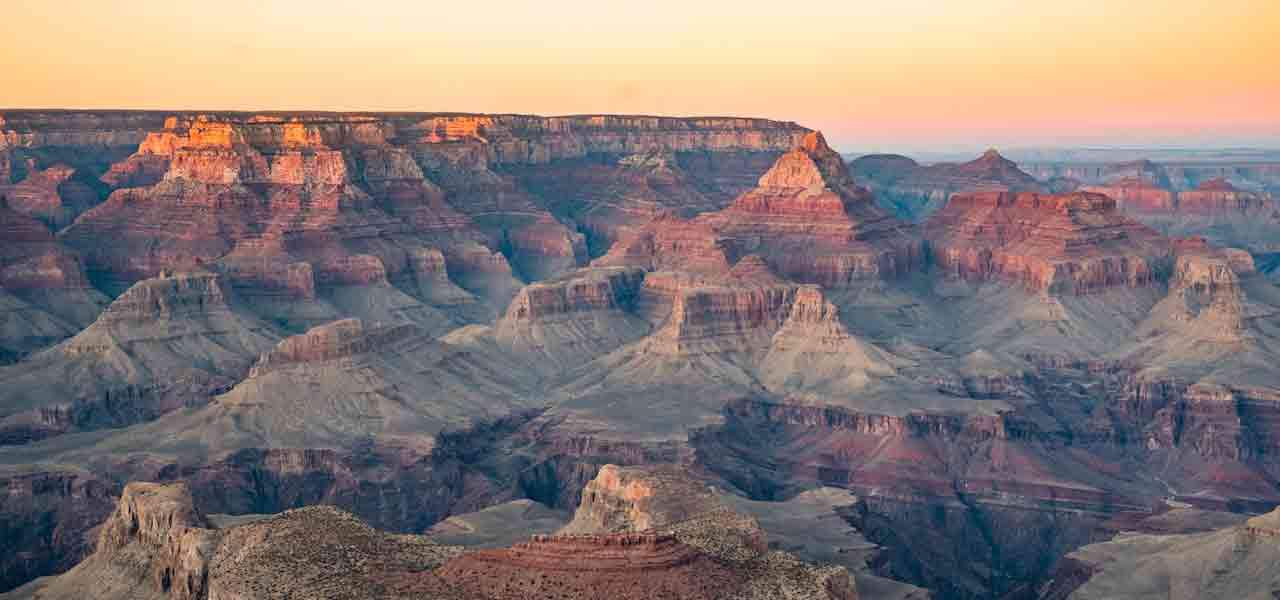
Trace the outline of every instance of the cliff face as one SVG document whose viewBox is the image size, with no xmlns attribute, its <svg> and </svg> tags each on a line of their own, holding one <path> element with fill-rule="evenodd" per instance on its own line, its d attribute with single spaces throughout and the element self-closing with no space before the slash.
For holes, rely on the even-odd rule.
<svg viewBox="0 0 1280 600">
<path fill-rule="evenodd" d="M 593 117 L 552 118 L 474 115 L 179 114 L 144 134 L 133 156 L 111 168 L 101 179 L 109 189 L 124 187 L 61 234 L 64 241 L 84 253 L 92 278 L 113 293 L 162 270 L 224 262 L 233 286 L 250 291 L 263 281 L 278 289 L 306 290 L 295 265 L 308 264 L 317 275 L 333 260 L 356 255 L 375 256 L 396 285 L 413 275 L 413 256 L 429 248 L 438 248 L 455 268 L 449 276 L 467 287 L 476 242 L 503 254 L 514 277 L 532 281 L 569 271 L 588 260 L 587 240 L 577 229 L 593 219 L 536 182 L 559 181 L 562 173 L 577 173 L 573 161 L 610 161 L 646 172 L 656 187 L 652 199 L 680 209 L 705 207 L 704 192 L 719 197 L 737 190 L 742 174 L 761 167 L 753 157 L 788 149 L 804 130 L 792 124 L 748 119 L 692 119 Z M 515 284 L 488 285 L 482 269 L 469 291 L 486 297 L 492 310 L 506 306 Z M 678 176 L 628 156 L 687 156 L 690 173 Z M 106 235 L 120 242 L 104 248 L 92 241 Z M 298 314 L 280 315 L 282 307 L 268 317 L 302 319 Z M 410 294 L 431 305 L 425 294 Z M 540 190 L 531 195 L 524 183 Z"/>
<path fill-rule="evenodd" d="M 725 210 L 704 214 L 687 223 L 675 218 L 657 219 L 638 232 L 618 242 L 597 264 L 627 264 L 722 273 L 747 254 L 757 254 L 779 275 L 797 281 L 840 288 L 860 280 L 891 278 L 910 270 L 920 259 L 920 249 L 912 229 L 886 214 L 873 203 L 869 194 L 855 184 L 838 155 L 827 146 L 820 133 L 807 134 L 799 145 L 780 157 L 758 181 L 757 187 L 739 196 Z"/>
<path fill-rule="evenodd" d="M 1113 286 L 1140 286 L 1153 284 L 1156 272 L 1172 252 L 1169 243 L 1152 230 L 1118 213 L 1115 201 L 1098 194 L 1079 193 L 1062 196 L 994 192 L 956 196 L 925 225 L 934 262 L 956 277 L 978 280 L 997 278 L 1019 281 L 1029 289 L 1061 293 L 1086 293 Z"/>
<path fill-rule="evenodd" d="M 0 315 L 0 364 L 67 337 L 91 322 L 106 303 L 107 298 L 91 286 L 78 255 L 58 242 L 44 225 L 35 219 L 0 204 L 0 236 L 5 242 L 0 250 Z"/>
<path fill-rule="evenodd" d="M 73 337 L 23 363 L 0 370 L 0 378 L 5 384 L 0 392 L 0 430 L 6 443 L 22 443 L 70 431 L 121 426 L 147 420 L 180 407 L 202 404 L 212 394 L 227 387 L 243 376 L 255 357 L 274 343 L 276 335 L 263 323 L 232 310 L 218 277 L 207 272 L 167 276 L 139 282 L 111 303 L 94 322 Z"/>
<path fill-rule="evenodd" d="M 1274 198 L 1280 167 L 1267 164 L 1215 164 L 1195 165 L 1161 164 L 1142 161 L 1138 163 L 1082 167 L 1080 190 L 1107 195 L 1116 200 L 1121 210 L 1169 236 L 1203 236 L 1216 245 L 1246 249 L 1261 261 L 1277 252 L 1280 242 L 1275 233 L 1280 224 L 1280 210 Z"/>
<path fill-rule="evenodd" d="M 596 598 L 603 592 L 622 599 L 669 595 L 682 598 L 776 600 L 807 598 L 853 599 L 857 596 L 844 569 L 808 565 L 782 552 L 736 546 L 737 539 L 714 523 L 754 523 L 750 518 L 732 514 L 695 514 L 671 531 L 534 536 L 531 540 L 503 548 L 465 552 L 413 535 L 394 535 L 374 530 L 356 518 L 331 507 L 308 508 L 216 527 L 197 510 L 189 489 L 184 484 L 127 484 L 114 512 L 103 524 L 95 552 L 68 573 L 31 584 L 15 592 L 17 597 L 110 599 L 129 598 L 188 600 L 226 598 L 248 600 L 286 594 L 332 598 L 393 598 L 420 596 L 450 600 L 513 600 L 548 594 L 561 598 Z M 668 468 L 665 478 L 679 482 L 679 475 Z"/>
<path fill-rule="evenodd" d="M 1172 499 L 1206 509 L 1256 510 L 1275 504 L 1280 291 L 1262 276 L 1268 221 L 1259 217 L 1252 253 L 1159 234 L 1124 216 L 1122 203 L 1095 194 L 1004 191 L 958 194 L 922 228 L 897 221 L 817 134 L 783 123 L 733 119 L 564 118 L 463 115 L 178 114 L 147 128 L 124 156 L 98 145 L 7 147 L 8 185 L 63 172 L 110 198 L 59 231 L 21 211 L 0 209 L 0 339 L 17 340 L 0 371 L 0 435 L 9 490 L 2 541 L 21 550 L 0 560 L 6 587 L 69 566 L 85 549 L 76 540 L 105 514 L 117 480 L 185 481 L 196 506 L 211 512 L 267 513 L 314 504 L 339 505 L 384 530 L 419 532 L 445 518 L 522 498 L 580 513 L 573 532 L 458 560 L 449 576 L 488 599 L 469 573 L 511 573 L 507 593 L 589 594 L 555 568 L 569 564 L 624 597 L 647 572 L 666 572 L 671 589 L 701 594 L 697 572 L 723 573 L 732 597 L 821 597 L 816 581 L 841 594 L 841 575 L 766 551 L 766 542 L 848 567 L 911 580 L 958 599 L 1023 593 L 1046 580 L 1055 559 Z M 239 532 L 228 552 L 222 598 L 252 597 L 264 588 L 303 591 L 314 579 L 283 580 L 271 570 L 357 577 L 314 594 L 445 594 L 426 579 L 453 555 L 404 568 L 379 561 L 380 544 L 413 553 L 332 510 L 303 510 Z M 1260 217 L 1243 182 L 1229 178 L 1194 190 L 1195 222 L 1224 224 L 1236 210 Z M 995 154 L 948 168 L 956 183 L 1016 187 L 1022 176 Z M 714 501 L 650 468 L 655 463 L 683 464 L 724 490 Z M 184 549 L 167 559 L 171 589 L 192 589 Z M 73 326 L 64 296 L 113 293 L 88 303 Z M 867 598 L 914 594 L 870 576 Z M 877 172 L 923 170 L 900 158 L 880 157 Z M 294 561 L 269 540 L 282 536 L 309 551 Z M 814 503 L 811 522 L 793 528 L 793 511 Z M 1123 171 L 1168 187 L 1143 164 Z M 148 565 L 136 589 L 161 589 Z M 326 560 L 359 547 L 351 564 Z M 145 544 L 122 534 L 124 553 Z"/>
<path fill-rule="evenodd" d="M 593 268 L 582 270 L 551 280 L 531 284 L 521 289 L 494 327 L 494 340 L 509 352 L 528 358 L 541 370 L 557 371 L 577 367 L 601 354 L 640 338 L 649 332 L 650 325 L 635 314 L 635 306 L 645 276 L 643 271 L 633 268 Z"/>
</svg>

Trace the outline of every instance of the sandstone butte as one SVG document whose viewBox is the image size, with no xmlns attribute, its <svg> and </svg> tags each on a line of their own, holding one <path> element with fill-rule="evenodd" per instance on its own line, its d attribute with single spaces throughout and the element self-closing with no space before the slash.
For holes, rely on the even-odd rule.
<svg viewBox="0 0 1280 600">
<path fill-rule="evenodd" d="M 1083 293 L 1115 285 L 1141 286 L 1152 284 L 1163 263 L 1168 261 L 1173 249 L 1166 238 L 1118 211 L 1115 200 L 1103 195 L 1078 192 L 1066 195 L 1044 195 L 1033 193 L 985 192 L 954 196 L 945 208 L 932 216 L 925 226 L 933 258 L 939 267 L 958 277 L 973 279 L 1003 278 L 1016 281 L 1031 289 L 1055 292 Z"/>
<path fill-rule="evenodd" d="M 274 587 L 329 598 L 347 593 L 484 598 L 483 573 L 504 574 L 509 597 L 532 589 L 584 598 L 583 582 L 558 576 L 560 564 L 591 568 L 592 584 L 633 594 L 636 564 L 660 571 L 673 594 L 759 590 L 759 597 L 812 597 L 847 568 L 861 598 L 919 598 L 925 585 L 939 598 L 975 598 L 1032 593 L 1072 567 L 1068 553 L 1128 528 L 1167 535 L 1280 504 L 1272 455 L 1280 426 L 1280 289 L 1265 278 L 1276 234 L 1262 167 L 1195 169 L 1143 162 L 1037 182 L 993 152 L 970 164 L 930 168 L 887 156 L 846 166 L 817 132 L 763 119 L 398 114 L 192 114 L 5 111 L 0 129 L 0 320 L 0 522 L 2 589 L 83 564 L 67 576 L 34 582 L 48 598 L 119 594 L 257 596 Z M 412 535 L 451 521 L 463 529 L 531 508 L 575 515 L 560 533 L 540 517 L 537 536 L 457 534 L 502 542 L 461 550 Z M 1116 176 L 1146 178 L 1170 199 L 1140 205 L 1079 189 Z M 938 209 L 919 225 L 898 220 L 893 189 L 913 194 L 909 174 Z M 290 559 L 275 539 L 309 551 Z"/>
</svg>

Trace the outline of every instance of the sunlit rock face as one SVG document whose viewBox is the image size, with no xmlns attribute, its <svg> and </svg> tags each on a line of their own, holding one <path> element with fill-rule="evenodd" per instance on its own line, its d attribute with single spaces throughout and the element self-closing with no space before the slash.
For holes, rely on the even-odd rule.
<svg viewBox="0 0 1280 600">
<path fill-rule="evenodd" d="M 1115 201 L 1100 194 L 1077 193 L 1057 196 L 1028 193 L 988 193 L 956 196 L 925 225 L 933 260 L 943 269 L 960 278 L 973 279 L 1002 278 L 1016 280 L 1032 290 L 1083 293 L 1112 286 L 1141 286 L 1155 283 L 1155 272 L 1171 253 L 1170 243 L 1154 231 L 1118 212 Z"/>
<path fill-rule="evenodd" d="M 758 255 L 777 274 L 795 281 L 841 287 L 860 280 L 891 278 L 911 270 L 921 259 L 921 249 L 915 229 L 890 216 L 872 202 L 870 194 L 856 184 L 838 155 L 828 147 L 820 132 L 808 134 L 795 148 L 778 158 L 773 167 L 760 177 L 756 187 L 740 195 L 725 209 L 686 221 L 673 217 L 658 218 L 634 234 L 617 242 L 598 264 L 635 264 L 661 269 L 677 266 L 710 273 L 727 272 L 729 265 L 750 254 Z"/>
<path fill-rule="evenodd" d="M 1137 207 L 1060 180 L 1036 190 L 998 154 L 936 170 L 889 156 L 846 168 L 819 134 L 788 123 L 743 119 L 223 113 L 55 122 L 29 116 L 0 126 L 27 141 L 0 151 L 5 186 L 55 179 L 59 202 L 71 181 L 97 191 L 96 202 L 65 227 L 17 209 L 0 209 L 0 486 L 0 546 L 0 582 L 6 589 L 74 566 L 124 494 L 107 559 L 63 577 L 35 582 L 46 598 L 198 595 L 203 572 L 209 597 L 254 597 L 262 592 L 333 596 L 512 598 L 652 595 L 643 582 L 659 581 L 675 596 L 740 598 L 921 597 L 920 584 L 949 599 L 1029 595 L 1046 584 L 1071 550 L 1155 519 L 1173 528 L 1175 503 L 1215 521 L 1226 511 L 1262 511 L 1275 504 L 1280 289 L 1266 279 L 1267 199 L 1240 177 L 1185 186 L 1140 164 L 1119 169 L 1164 193 Z M 940 172 L 936 213 L 915 225 L 884 200 L 882 173 Z M 195 515 L 153 507 L 130 480 L 185 486 Z M 485 547 L 446 549 L 417 535 L 445 522 L 460 541 Z M 1252 246 L 1225 248 L 1226 231 L 1249 233 Z M 1170 235 L 1174 223 L 1199 224 L 1206 236 Z M 39 186 L 25 198 L 56 206 Z M 189 535 L 214 542 L 203 549 L 181 543 Z"/>
</svg>

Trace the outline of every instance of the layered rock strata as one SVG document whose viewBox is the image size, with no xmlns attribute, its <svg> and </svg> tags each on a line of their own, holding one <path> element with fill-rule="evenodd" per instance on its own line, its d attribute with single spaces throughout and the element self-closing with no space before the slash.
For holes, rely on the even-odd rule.
<svg viewBox="0 0 1280 600">
<path fill-rule="evenodd" d="M 950 275 L 971 280 L 1005 279 L 1020 283 L 1030 290 L 1082 294 L 1114 286 L 1151 286 L 1171 254 L 1170 243 L 1154 231 L 1119 213 L 1114 200 L 1099 194 L 1044 195 L 1029 193 L 990 192 L 954 196 L 945 208 L 931 217 L 925 228 L 933 261 Z"/>
<path fill-rule="evenodd" d="M 9 359 L 19 357 L 72 334 L 92 322 L 108 299 L 91 286 L 85 275 L 82 262 L 77 254 L 59 243 L 44 225 L 34 219 L 0 204 L 0 236 L 5 242 L 0 250 L 0 312 L 0 353 Z"/>
<path fill-rule="evenodd" d="M 229 388 L 244 375 L 255 357 L 274 343 L 276 335 L 260 321 L 234 311 L 218 277 L 209 273 L 180 273 L 141 281 L 112 302 L 93 323 L 71 338 L 16 365 L 0 369 L 3 440 L 8 443 L 21 443 L 69 431 L 119 426 L 151 419 L 173 409 L 205 403 L 212 394 Z"/>
<path fill-rule="evenodd" d="M 683 268 L 696 256 L 695 269 L 710 272 L 722 271 L 748 254 L 759 254 L 776 274 L 797 281 L 839 288 L 864 279 L 892 278 L 911 269 L 919 261 L 920 249 L 913 230 L 891 217 L 873 203 L 869 194 L 855 184 L 843 163 L 818 132 L 807 135 L 801 144 L 779 158 L 771 169 L 761 177 L 756 188 L 739 196 L 723 211 L 701 215 L 688 224 L 661 218 L 616 244 L 597 264 L 639 264 L 651 268 Z"/>
<path fill-rule="evenodd" d="M 854 175 L 860 178 L 874 192 L 876 201 L 887 210 L 903 219 L 918 221 L 926 218 L 944 206 L 953 194 L 990 191 L 1029 192 L 1047 191 L 1033 176 L 1019 169 L 1017 165 L 992 149 L 973 161 L 958 164 L 948 163 L 922 165 L 907 157 L 898 155 L 866 155 L 853 160 L 849 166 Z"/>
</svg>

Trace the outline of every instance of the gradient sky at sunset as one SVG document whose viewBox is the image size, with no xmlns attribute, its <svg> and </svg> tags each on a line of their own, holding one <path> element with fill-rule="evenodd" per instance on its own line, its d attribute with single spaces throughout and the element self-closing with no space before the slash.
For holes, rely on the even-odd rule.
<svg viewBox="0 0 1280 600">
<path fill-rule="evenodd" d="M 704 0 L 589 1 L 243 0 L 6 0 L 0 19 L 0 107 L 386 110 L 569 113 L 730 114 L 786 119 L 823 129 L 837 146 L 850 149 L 953 147 L 1035 144 L 1280 144 L 1280 0 L 889 0 L 712 1 Z"/>
</svg>

